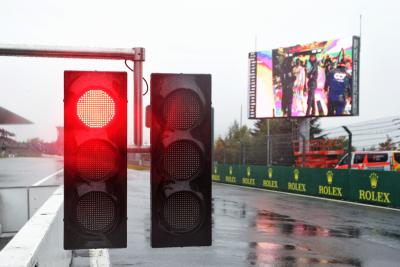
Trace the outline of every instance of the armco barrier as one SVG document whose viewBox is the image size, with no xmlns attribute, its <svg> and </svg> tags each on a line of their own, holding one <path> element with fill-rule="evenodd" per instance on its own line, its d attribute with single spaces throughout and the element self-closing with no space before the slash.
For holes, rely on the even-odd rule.
<svg viewBox="0 0 400 267">
<path fill-rule="evenodd" d="M 304 168 L 277 166 L 239 165 L 214 164 L 213 169 L 212 180 L 216 182 L 281 191 L 299 194 L 309 195 L 355 202 L 366 203 L 374 205 L 385 206 L 400 208 L 400 172 L 369 171 L 357 170 L 347 170 Z"/>
</svg>

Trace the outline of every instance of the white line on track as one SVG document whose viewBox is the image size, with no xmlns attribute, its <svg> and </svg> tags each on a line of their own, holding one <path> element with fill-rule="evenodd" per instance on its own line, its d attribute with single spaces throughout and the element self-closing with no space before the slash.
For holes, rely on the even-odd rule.
<svg viewBox="0 0 400 267">
<path fill-rule="evenodd" d="M 90 267 L 109 267 L 110 265 L 110 261 L 109 256 L 108 249 L 91 249 L 89 250 L 90 262 Z"/>
<path fill-rule="evenodd" d="M 368 207 L 369 207 L 388 210 L 400 212 L 400 209 L 393 208 L 381 206 L 372 205 L 368 204 L 353 202 L 341 200 L 326 198 L 299 194 L 287 192 L 271 190 L 260 188 L 247 187 L 245 186 L 231 184 L 221 183 L 215 183 L 217 184 L 226 185 L 234 187 L 238 187 L 243 188 L 257 190 L 262 191 L 266 191 L 279 194 L 285 194 L 293 196 L 297 196 L 302 197 L 316 199 L 321 200 L 325 200 L 338 203 L 352 205 Z"/>
<path fill-rule="evenodd" d="M 56 172 L 40 180 L 31 186 L 38 186 L 46 181 L 51 178 L 55 176 L 63 171 L 63 169 L 61 169 Z"/>
</svg>

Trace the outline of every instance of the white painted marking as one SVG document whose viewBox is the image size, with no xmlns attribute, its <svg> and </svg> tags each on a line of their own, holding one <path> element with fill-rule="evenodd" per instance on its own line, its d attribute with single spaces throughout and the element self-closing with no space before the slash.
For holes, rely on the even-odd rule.
<svg viewBox="0 0 400 267">
<path fill-rule="evenodd" d="M 56 172 L 40 180 L 31 186 L 38 186 L 46 181 L 51 178 L 64 171 L 62 170 L 64 169 L 61 169 Z"/>
<path fill-rule="evenodd" d="M 248 189 L 252 189 L 262 191 L 266 191 L 279 194 L 285 194 L 293 196 L 297 196 L 301 197 L 310 198 L 321 200 L 325 200 L 329 201 L 336 202 L 343 204 L 355 205 L 360 206 L 376 208 L 394 211 L 400 212 L 400 209 L 393 208 L 389 207 L 379 206 L 361 203 L 347 201 L 335 199 L 326 198 L 299 194 L 287 192 L 271 190 L 267 189 L 251 187 L 249 187 L 238 185 L 214 182 L 214 183 L 224 185 L 243 188 Z"/>
<path fill-rule="evenodd" d="M 90 262 L 90 267 L 107 267 L 111 266 L 109 256 L 108 249 L 91 249 L 89 250 Z"/>
</svg>

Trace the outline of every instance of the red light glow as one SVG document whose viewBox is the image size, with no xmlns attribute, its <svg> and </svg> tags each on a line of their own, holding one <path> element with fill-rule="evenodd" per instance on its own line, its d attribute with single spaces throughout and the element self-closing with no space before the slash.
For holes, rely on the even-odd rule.
<svg viewBox="0 0 400 267">
<path fill-rule="evenodd" d="M 77 114 L 80 119 L 83 123 L 91 128 L 100 128 L 108 124 L 113 118 L 115 114 L 115 105 L 114 101 L 107 93 L 102 90 L 96 90 L 90 90 L 86 92 L 82 95 L 78 101 L 77 106 Z"/>
<path fill-rule="evenodd" d="M 85 180 L 97 182 L 106 180 L 107 179 L 114 175 L 117 170 L 118 166 L 118 155 L 114 148 L 113 148 L 111 144 L 105 141 L 101 140 L 92 139 L 82 144 L 79 148 L 76 155 L 76 166 L 81 178 L 85 179 Z"/>
</svg>

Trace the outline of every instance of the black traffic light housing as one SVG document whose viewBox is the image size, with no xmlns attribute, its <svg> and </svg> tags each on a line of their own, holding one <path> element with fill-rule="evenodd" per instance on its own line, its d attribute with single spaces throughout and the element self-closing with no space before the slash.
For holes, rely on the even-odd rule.
<svg viewBox="0 0 400 267">
<path fill-rule="evenodd" d="M 64 166 L 64 249 L 116 248 L 126 247 L 127 223 L 127 94 L 127 73 L 121 72 L 64 71 Z"/>
<path fill-rule="evenodd" d="M 211 75 L 203 74 L 166 74 L 156 73 L 151 75 L 151 243 L 152 247 L 211 246 L 211 103 Z"/>
</svg>

